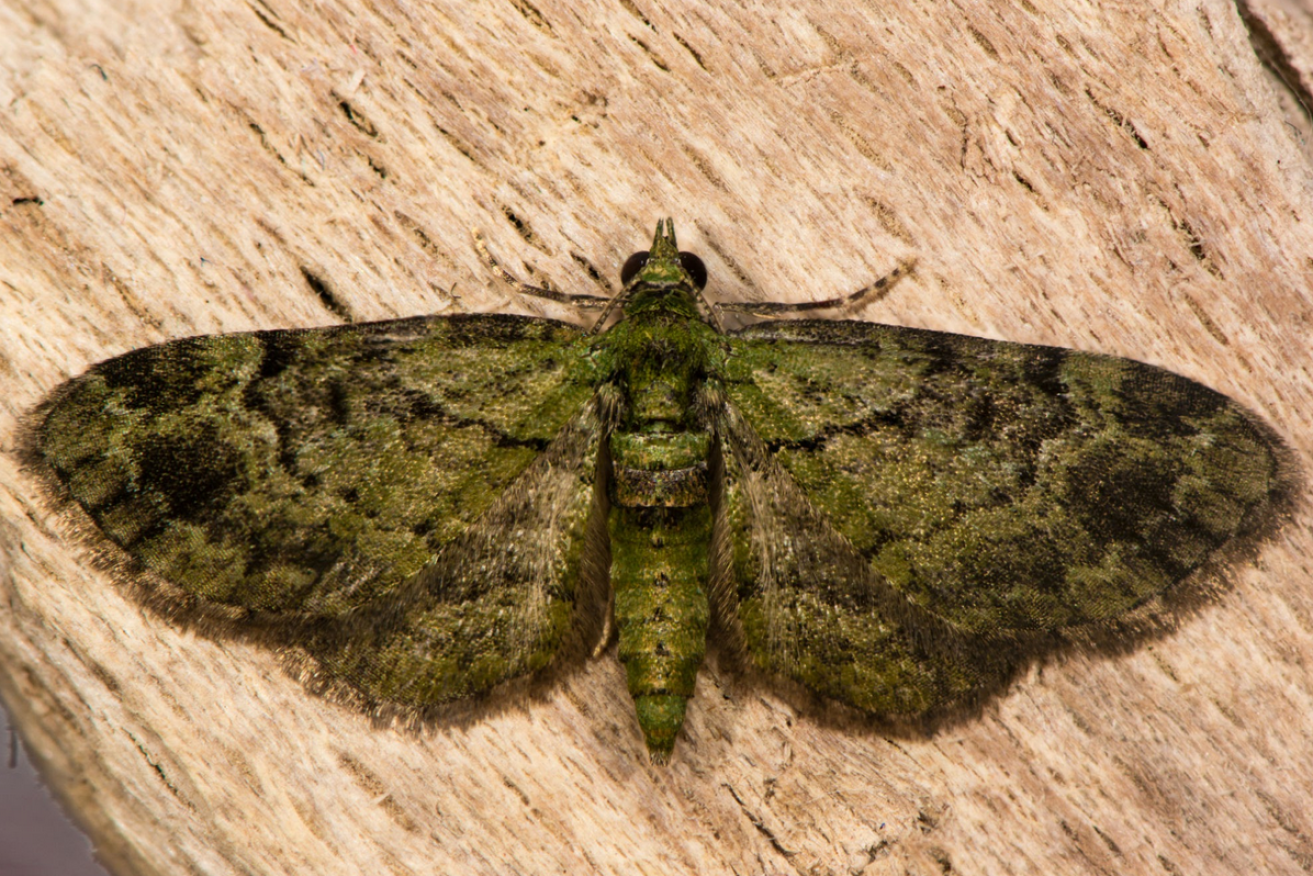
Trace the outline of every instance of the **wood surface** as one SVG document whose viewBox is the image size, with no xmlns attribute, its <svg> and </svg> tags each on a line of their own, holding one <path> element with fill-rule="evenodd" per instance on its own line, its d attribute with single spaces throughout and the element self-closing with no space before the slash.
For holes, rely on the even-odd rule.
<svg viewBox="0 0 1313 876">
<path fill-rule="evenodd" d="M 910 257 L 918 271 L 861 313 L 861 319 L 1111 353 L 1159 364 L 1231 395 L 1265 420 L 1306 468 L 1313 443 L 1313 210 L 1308 89 L 1313 62 L 1313 15 L 1281 0 L 931 2 L 927 0 L 657 3 L 652 0 L 248 0 L 0 0 L 0 688 L 33 753 L 119 873 L 126 874 L 918 874 L 1280 874 L 1313 871 L 1313 539 L 1302 494 L 1275 535 L 1217 577 L 1219 595 L 1157 638 L 1119 654 L 1075 652 L 1034 667 L 974 717 L 929 736 L 891 732 L 819 711 L 708 661 L 671 766 L 649 766 L 614 651 L 540 685 L 505 690 L 461 719 L 417 730 L 388 726 L 307 693 L 272 653 L 246 642 L 205 638 L 142 607 L 95 559 L 18 463 L 19 426 L 44 395 L 94 362 L 172 337 L 469 310 L 569 315 L 555 306 L 519 299 L 478 260 L 472 228 L 511 272 L 570 291 L 615 290 L 619 263 L 648 242 L 657 217 L 674 216 L 682 245 L 707 260 L 713 298 L 806 301 L 856 290 Z"/>
</svg>

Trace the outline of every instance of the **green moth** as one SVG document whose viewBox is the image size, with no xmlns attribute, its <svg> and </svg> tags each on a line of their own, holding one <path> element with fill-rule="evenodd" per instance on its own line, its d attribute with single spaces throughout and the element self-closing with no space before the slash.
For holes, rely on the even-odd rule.
<svg viewBox="0 0 1313 876">
<path fill-rule="evenodd" d="M 570 642 L 605 645 L 616 635 L 642 732 L 654 761 L 670 757 L 710 634 L 752 668 L 877 716 L 910 720 L 943 713 L 998 685 L 1034 644 L 1060 630 L 1111 621 L 1163 594 L 1265 515 L 1279 493 L 1278 443 L 1233 401 L 1183 377 L 1127 359 L 852 321 L 779 319 L 725 332 L 720 316 L 729 309 L 768 317 L 858 303 L 862 294 L 805 305 L 706 303 L 703 262 L 677 248 L 672 221 L 662 221 L 650 250 L 630 257 L 614 300 L 526 287 L 524 291 L 603 310 L 592 333 L 555 320 L 502 315 L 433 316 L 342 327 L 195 337 L 138 350 L 100 364 L 60 388 L 40 411 L 33 447 L 72 497 L 163 596 L 180 606 L 214 610 L 310 654 L 317 675 L 371 707 L 424 711 L 546 667 Z"/>
</svg>

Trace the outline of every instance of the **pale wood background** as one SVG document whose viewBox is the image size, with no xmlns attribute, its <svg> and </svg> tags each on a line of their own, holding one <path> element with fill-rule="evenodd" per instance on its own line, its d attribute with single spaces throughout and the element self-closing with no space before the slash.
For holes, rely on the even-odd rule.
<svg viewBox="0 0 1313 876">
<path fill-rule="evenodd" d="M 1292 0 L 1115 2 L 1089 0 L 656 3 L 652 0 L 248 0 L 0 0 L 0 687 L 35 754 L 111 859 L 133 874 L 595 874 L 1300 873 L 1313 869 L 1313 592 L 1310 527 L 1303 505 L 1257 555 L 1225 576 L 1229 590 L 1170 634 L 1123 656 L 1074 656 L 1036 668 L 972 720 L 925 739 L 836 724 L 708 665 L 672 766 L 648 767 L 619 666 L 610 654 L 533 696 L 511 692 L 466 721 L 410 733 L 310 696 L 258 647 L 197 637 L 146 611 L 99 571 L 17 465 L 16 424 L 49 390 L 96 361 L 175 336 L 470 309 L 531 312 L 479 263 L 469 232 L 477 226 L 510 270 L 588 292 L 647 240 L 658 216 L 675 216 L 682 244 L 706 257 L 715 297 L 807 300 L 857 289 L 909 256 L 920 268 L 863 319 L 1134 356 L 1203 381 L 1254 409 L 1308 463 L 1313 433 L 1309 86 L 1313 69 L 1313 15 Z M 331 306 L 311 289 L 303 270 L 327 284 Z"/>
</svg>

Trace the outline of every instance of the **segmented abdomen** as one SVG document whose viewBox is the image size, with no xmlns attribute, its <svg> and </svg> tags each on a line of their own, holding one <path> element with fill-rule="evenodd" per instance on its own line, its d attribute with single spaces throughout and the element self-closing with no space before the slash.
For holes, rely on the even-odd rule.
<svg viewBox="0 0 1313 876">
<path fill-rule="evenodd" d="M 686 702 L 693 694 L 696 674 L 704 653 L 710 613 L 706 588 L 712 519 L 709 497 L 708 454 L 711 436 L 704 432 L 616 432 L 611 437 L 613 472 L 609 525 L 612 555 L 611 579 L 615 594 L 615 618 L 619 635 L 619 655 L 626 668 L 630 693 L 634 697 L 640 725 L 654 761 L 665 761 L 673 747 L 684 718 Z"/>
</svg>

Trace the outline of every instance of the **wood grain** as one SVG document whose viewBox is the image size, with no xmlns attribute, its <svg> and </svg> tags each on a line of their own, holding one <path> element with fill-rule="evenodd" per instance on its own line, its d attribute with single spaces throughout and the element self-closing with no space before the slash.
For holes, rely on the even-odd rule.
<svg viewBox="0 0 1313 876">
<path fill-rule="evenodd" d="M 1251 560 L 1224 571 L 1222 595 L 1153 643 L 1118 656 L 1075 654 L 1034 669 L 975 718 L 929 737 L 882 732 L 796 706 L 710 662 L 671 767 L 648 766 L 619 665 L 609 654 L 538 689 L 509 691 L 458 721 L 413 732 L 311 697 L 267 650 L 195 635 L 144 609 L 98 568 L 16 459 L 19 423 L 51 389 L 94 362 L 168 337 L 449 311 L 562 312 L 516 298 L 477 259 L 471 228 L 514 274 L 596 294 L 666 214 L 711 270 L 710 294 L 728 300 L 809 300 L 854 291 L 910 257 L 918 272 L 862 314 L 863 319 L 1112 353 L 1162 365 L 1233 396 L 1263 417 L 1307 466 L 1313 433 L 1310 273 L 1313 261 L 1307 74 L 1313 67 L 1313 16 L 1290 0 L 1133 3 L 1066 0 L 654 4 L 648 0 L 330 0 L 309 5 L 278 0 L 0 0 L 0 688 L 35 755 L 123 874 L 682 873 L 726 874 L 1301 873 L 1313 868 L 1313 681 L 1312 549 L 1305 502 Z"/>
</svg>

